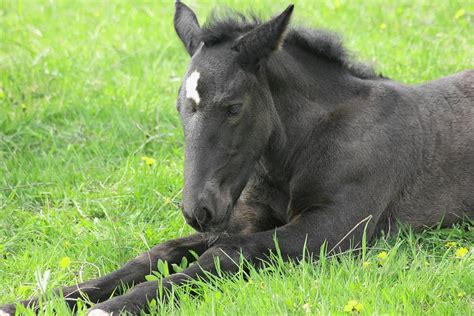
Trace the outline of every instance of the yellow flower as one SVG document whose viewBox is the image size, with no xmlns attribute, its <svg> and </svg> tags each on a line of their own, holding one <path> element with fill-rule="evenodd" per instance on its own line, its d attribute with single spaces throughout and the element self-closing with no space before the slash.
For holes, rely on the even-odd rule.
<svg viewBox="0 0 474 316">
<path fill-rule="evenodd" d="M 68 257 L 64 257 L 59 261 L 59 265 L 61 269 L 65 269 L 69 267 L 71 263 L 71 259 Z"/>
<path fill-rule="evenodd" d="M 386 28 L 386 24 L 385 23 L 381 23 L 379 27 L 381 30 L 385 30 Z"/>
<path fill-rule="evenodd" d="M 449 241 L 451 242 L 446 242 L 445 245 L 445 247 L 450 248 L 456 247 L 457 246 L 457 242 L 453 241 Z"/>
<path fill-rule="evenodd" d="M 364 261 L 362 264 L 364 268 L 369 268 L 370 266 L 370 262 L 368 261 Z"/>
<path fill-rule="evenodd" d="M 388 253 L 385 251 L 380 252 L 377 256 L 377 260 L 379 265 L 382 266 L 384 265 L 388 257 Z"/>
<path fill-rule="evenodd" d="M 380 252 L 377 256 L 378 259 L 382 260 L 386 260 L 388 256 L 388 253 L 385 251 L 381 251 L 383 252 Z"/>
<path fill-rule="evenodd" d="M 156 162 L 156 160 L 150 157 L 144 156 L 140 158 L 143 160 L 141 161 L 145 161 L 144 162 L 147 166 L 151 166 L 155 164 Z"/>
<path fill-rule="evenodd" d="M 469 248 L 462 247 L 460 248 L 458 248 L 455 253 L 455 257 L 459 259 L 463 259 L 461 258 L 465 257 L 469 250 L 467 249 Z"/>
<path fill-rule="evenodd" d="M 462 299 L 463 298 L 466 296 L 466 292 L 462 291 L 457 294 L 458 298 Z"/>
<path fill-rule="evenodd" d="M 455 19 L 458 19 L 465 15 L 465 11 L 464 9 L 460 9 L 456 12 L 455 17 Z"/>
<path fill-rule="evenodd" d="M 344 307 L 344 311 L 347 312 L 354 312 L 358 313 L 362 311 L 363 309 L 363 305 L 359 302 L 356 300 L 350 300 Z"/>
</svg>

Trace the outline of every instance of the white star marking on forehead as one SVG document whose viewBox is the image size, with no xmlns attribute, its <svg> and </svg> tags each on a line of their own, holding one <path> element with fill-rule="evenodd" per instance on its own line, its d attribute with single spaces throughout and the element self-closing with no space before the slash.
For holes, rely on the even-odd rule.
<svg viewBox="0 0 474 316">
<path fill-rule="evenodd" d="M 186 97 L 192 99 L 196 104 L 197 106 L 200 102 L 200 97 L 198 91 L 197 92 L 198 81 L 200 77 L 200 73 L 196 71 L 195 71 L 187 78 L 186 83 Z"/>
</svg>

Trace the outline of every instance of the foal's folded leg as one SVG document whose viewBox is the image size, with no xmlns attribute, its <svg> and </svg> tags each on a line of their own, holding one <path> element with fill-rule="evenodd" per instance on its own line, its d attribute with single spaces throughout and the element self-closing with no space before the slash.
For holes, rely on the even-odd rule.
<svg viewBox="0 0 474 316">
<path fill-rule="evenodd" d="M 144 282 L 146 275 L 150 274 L 152 270 L 156 270 L 157 263 L 159 259 L 167 261 L 169 265 L 174 264 L 179 264 L 184 256 L 190 261 L 196 260 L 190 251 L 191 250 L 200 255 L 206 251 L 208 247 L 208 242 L 204 234 L 196 234 L 190 236 L 165 242 L 154 247 L 150 250 L 129 261 L 121 268 L 105 276 L 79 284 L 54 290 L 57 294 L 62 293 L 69 306 L 74 310 L 78 298 L 86 297 L 91 301 L 95 303 L 105 301 L 120 287 L 124 285 L 129 287 Z M 25 306 L 38 309 L 38 298 L 20 302 Z M 11 315 L 15 314 L 15 305 L 0 306 L 0 310 Z"/>
<path fill-rule="evenodd" d="M 89 311 L 88 316 L 111 315 L 109 314 L 118 315 L 123 312 L 127 312 L 127 314 L 138 315 L 142 311 L 148 311 L 148 302 L 157 298 L 161 287 L 165 296 L 169 294 L 166 291 L 170 290 L 172 285 L 180 285 L 190 280 L 198 278 L 205 279 L 206 275 L 204 271 L 214 274 L 216 274 L 215 262 L 214 261 L 215 257 L 220 257 L 220 267 L 221 271 L 230 272 L 237 272 L 239 268 L 240 252 L 237 248 L 224 249 L 223 247 L 212 247 L 201 256 L 197 263 L 180 273 L 174 274 L 159 281 L 148 281 L 140 284 L 134 287 L 125 294 L 108 300 L 102 303 L 94 305 L 93 309 Z"/>
<path fill-rule="evenodd" d="M 172 285 L 179 285 L 197 278 L 206 279 L 207 273 L 216 274 L 215 258 L 219 258 L 219 271 L 234 273 L 238 270 L 241 256 L 251 263 L 259 265 L 262 259 L 266 259 L 271 252 L 275 253 L 276 249 L 275 240 L 275 234 L 278 241 L 278 249 L 284 259 L 297 259 L 302 257 L 304 249 L 317 257 L 323 243 L 327 242 L 328 246 L 336 248 L 340 251 L 348 249 L 353 243 L 362 240 L 364 225 L 351 226 L 351 223 L 357 223 L 361 219 L 342 223 L 337 223 L 338 216 L 330 213 L 326 215 L 308 212 L 286 225 L 276 229 L 247 235 L 236 235 L 224 236 L 203 254 L 196 263 L 181 273 L 172 275 L 162 280 L 145 282 L 138 285 L 126 293 L 94 306 L 89 315 L 105 315 L 110 312 L 117 316 L 121 312 L 127 312 L 133 314 L 138 314 L 142 311 L 147 311 L 149 301 L 158 297 L 160 290 L 169 290 Z"/>
</svg>

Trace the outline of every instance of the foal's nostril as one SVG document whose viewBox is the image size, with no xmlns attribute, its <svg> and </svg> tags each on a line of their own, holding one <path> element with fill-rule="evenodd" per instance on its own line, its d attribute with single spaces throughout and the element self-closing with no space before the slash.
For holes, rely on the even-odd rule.
<svg viewBox="0 0 474 316">
<path fill-rule="evenodd" d="M 199 207 L 194 210 L 194 216 L 197 221 L 200 225 L 204 224 L 210 220 L 211 218 L 211 214 L 208 208 L 204 207 Z"/>
</svg>

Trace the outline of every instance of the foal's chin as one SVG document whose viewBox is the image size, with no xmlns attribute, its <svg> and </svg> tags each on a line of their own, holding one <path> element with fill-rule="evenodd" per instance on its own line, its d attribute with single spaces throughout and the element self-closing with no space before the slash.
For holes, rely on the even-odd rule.
<svg viewBox="0 0 474 316">
<path fill-rule="evenodd" d="M 198 232 L 203 233 L 216 233 L 214 234 L 222 233 L 226 232 L 229 226 L 230 219 L 230 215 L 229 217 L 217 222 L 211 223 L 207 225 L 203 226 L 195 222 L 187 222 L 188 225 Z"/>
<path fill-rule="evenodd" d="M 227 232 L 228 228 L 229 228 L 233 207 L 229 205 L 226 210 L 226 212 L 214 221 L 208 224 L 207 226 L 203 227 L 203 228 L 202 232 L 209 233 L 218 234 Z"/>
<path fill-rule="evenodd" d="M 213 226 L 207 227 L 206 226 L 205 231 L 202 232 L 209 233 L 218 234 L 227 232 L 228 224 L 229 223 L 224 223 L 226 224 L 220 224 Z"/>
</svg>

